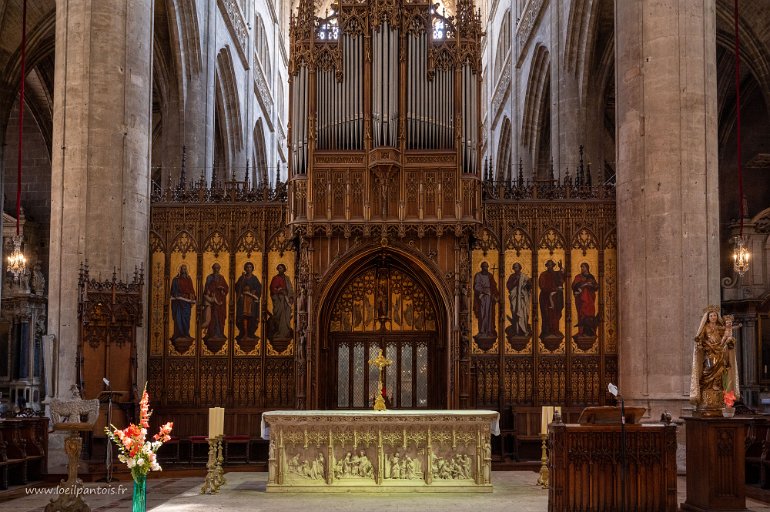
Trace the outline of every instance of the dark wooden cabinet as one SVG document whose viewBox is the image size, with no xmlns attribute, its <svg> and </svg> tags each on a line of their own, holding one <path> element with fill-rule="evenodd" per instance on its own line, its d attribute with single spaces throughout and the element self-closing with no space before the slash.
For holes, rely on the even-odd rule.
<svg viewBox="0 0 770 512">
<path fill-rule="evenodd" d="M 676 425 L 640 424 L 626 425 L 624 435 L 619 425 L 551 424 L 549 428 L 549 463 L 550 469 L 549 512 L 574 511 L 648 511 L 675 512 L 677 508 L 676 442 Z M 625 439 L 625 450 L 621 450 L 623 436 Z"/>
<path fill-rule="evenodd" d="M 704 418 L 686 417 L 686 437 L 687 477 L 686 481 L 687 497 L 681 508 L 682 511 L 746 511 L 745 484 L 745 460 L 746 418 Z"/>
</svg>

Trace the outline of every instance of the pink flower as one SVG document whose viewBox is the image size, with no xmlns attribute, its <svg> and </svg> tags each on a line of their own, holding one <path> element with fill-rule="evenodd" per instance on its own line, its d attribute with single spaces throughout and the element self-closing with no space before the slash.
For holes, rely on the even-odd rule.
<svg viewBox="0 0 770 512">
<path fill-rule="evenodd" d="M 731 391 L 725 391 L 723 397 L 724 402 L 727 408 L 728 407 L 733 407 L 736 400 L 736 396 L 734 390 L 729 390 Z"/>
<path fill-rule="evenodd" d="M 146 475 L 150 470 L 158 471 L 162 469 L 157 463 L 156 452 L 161 444 L 170 440 L 170 436 L 173 426 L 173 422 L 168 422 L 161 426 L 158 432 L 154 437 L 155 443 L 147 441 L 147 430 L 149 426 L 149 419 L 152 413 L 149 406 L 150 400 L 145 387 L 140 403 L 140 413 L 139 424 L 129 424 L 125 429 L 119 429 L 112 425 L 105 427 L 105 432 L 111 441 L 116 444 L 119 452 L 119 460 L 126 463 L 135 480 L 142 475 Z"/>
</svg>

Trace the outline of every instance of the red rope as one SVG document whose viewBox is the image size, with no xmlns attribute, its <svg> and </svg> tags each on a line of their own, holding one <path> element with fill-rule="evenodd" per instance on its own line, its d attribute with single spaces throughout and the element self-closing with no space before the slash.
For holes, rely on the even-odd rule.
<svg viewBox="0 0 770 512">
<path fill-rule="evenodd" d="M 740 50 L 739 27 L 739 0 L 734 0 L 735 46 L 735 75 L 736 97 L 736 121 L 737 143 L 737 170 L 738 182 L 739 204 L 740 228 L 740 235 L 742 238 L 743 230 L 744 212 L 743 189 L 742 163 L 741 150 L 741 116 L 740 93 Z"/>
<path fill-rule="evenodd" d="M 19 236 L 20 212 L 22 172 L 23 122 L 23 117 L 25 105 L 25 87 L 26 41 L 26 13 L 27 1 L 23 0 L 22 19 L 21 67 L 20 86 L 19 113 L 19 129 L 18 152 L 17 183 L 16 206 L 16 236 Z"/>
</svg>

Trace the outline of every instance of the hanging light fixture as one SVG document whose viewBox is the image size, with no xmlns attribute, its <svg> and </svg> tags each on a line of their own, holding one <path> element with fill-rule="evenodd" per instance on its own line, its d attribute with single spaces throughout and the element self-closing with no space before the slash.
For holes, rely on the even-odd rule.
<svg viewBox="0 0 770 512">
<path fill-rule="evenodd" d="M 18 279 L 26 270 L 26 259 L 22 251 L 23 236 L 20 234 L 21 198 L 21 191 L 22 169 L 23 116 L 25 107 L 24 100 L 24 94 L 26 54 L 26 13 L 27 1 L 23 0 L 22 15 L 21 67 L 20 82 L 19 115 L 19 121 L 18 125 L 19 133 L 18 149 L 17 174 L 16 215 L 16 235 L 12 238 L 13 250 L 11 254 L 8 258 L 7 270 L 13 274 L 14 279 Z"/>
<path fill-rule="evenodd" d="M 743 182 L 742 172 L 741 151 L 740 82 L 740 50 L 739 27 L 739 8 L 738 4 L 739 0 L 734 0 L 735 50 L 735 75 L 736 97 L 736 129 L 737 151 L 737 165 L 739 217 L 739 235 L 735 236 L 733 240 L 733 260 L 735 272 L 741 277 L 748 271 L 750 255 L 743 233 L 744 211 Z"/>
</svg>

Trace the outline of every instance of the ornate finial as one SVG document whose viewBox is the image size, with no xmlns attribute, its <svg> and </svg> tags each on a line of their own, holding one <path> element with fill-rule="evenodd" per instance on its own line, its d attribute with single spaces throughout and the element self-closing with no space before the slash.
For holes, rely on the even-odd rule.
<svg viewBox="0 0 770 512">
<path fill-rule="evenodd" d="M 720 313 L 720 309 L 721 309 L 719 305 L 708 305 L 703 311 L 704 315 L 706 313 L 716 312 L 714 313 Z"/>
<path fill-rule="evenodd" d="M 182 162 L 180 176 L 179 188 L 183 190 L 185 189 L 186 181 L 186 145 L 183 145 L 182 150 Z"/>
</svg>

